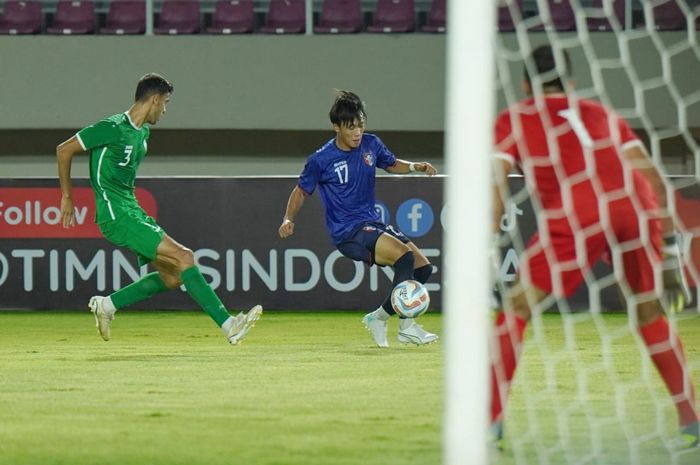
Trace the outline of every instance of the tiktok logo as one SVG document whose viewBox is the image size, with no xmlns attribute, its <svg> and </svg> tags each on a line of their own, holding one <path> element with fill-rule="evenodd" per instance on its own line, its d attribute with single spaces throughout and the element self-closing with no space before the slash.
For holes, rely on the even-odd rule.
<svg viewBox="0 0 700 465">
<path fill-rule="evenodd" d="M 434 221 L 434 216 L 433 211 L 429 204 L 420 199 L 409 199 L 401 204 L 398 209 L 396 216 L 396 220 L 400 230 L 410 237 L 419 237 L 428 233 L 432 228 Z"/>
<path fill-rule="evenodd" d="M 505 211 L 501 217 L 500 226 L 501 231 L 507 232 L 514 230 L 517 225 L 517 217 L 523 215 L 523 211 L 517 206 L 515 202 L 508 202 L 506 206 Z"/>
</svg>

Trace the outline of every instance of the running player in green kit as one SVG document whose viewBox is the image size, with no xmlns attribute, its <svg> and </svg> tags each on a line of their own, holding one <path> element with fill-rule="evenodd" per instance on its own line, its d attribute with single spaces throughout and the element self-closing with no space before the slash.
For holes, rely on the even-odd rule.
<svg viewBox="0 0 700 465">
<path fill-rule="evenodd" d="M 150 263 L 156 271 L 106 297 L 96 295 L 89 300 L 89 307 L 95 317 L 98 330 L 104 340 L 110 340 L 110 325 L 117 310 L 184 284 L 187 291 L 198 304 L 220 327 L 231 344 L 235 345 L 242 340 L 262 314 L 262 306 L 256 305 L 246 314 L 230 315 L 202 275 L 195 263 L 193 252 L 170 237 L 139 205 L 134 195 L 134 183 L 138 168 L 146 154 L 150 129 L 165 113 L 173 91 L 173 85 L 157 73 L 149 73 L 138 81 L 134 104 L 125 112 L 111 116 L 83 129 L 57 147 L 56 151 L 61 192 L 61 220 L 64 227 L 71 227 L 75 224 L 71 177 L 71 162 L 76 154 L 87 150 L 90 154 L 90 179 L 96 202 L 96 222 L 104 237 L 115 245 L 125 247 L 137 254 L 139 265 Z"/>
</svg>

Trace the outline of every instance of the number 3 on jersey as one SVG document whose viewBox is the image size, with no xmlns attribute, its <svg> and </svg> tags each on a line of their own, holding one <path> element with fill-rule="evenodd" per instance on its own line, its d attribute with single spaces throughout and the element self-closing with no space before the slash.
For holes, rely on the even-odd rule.
<svg viewBox="0 0 700 465">
<path fill-rule="evenodd" d="M 118 163 L 118 165 L 123 167 L 128 165 L 129 164 L 131 155 L 133 151 L 133 146 L 131 145 L 127 145 L 124 150 L 125 154 L 125 158 L 122 162 Z"/>
<path fill-rule="evenodd" d="M 340 184 L 346 184 L 348 181 L 348 168 L 347 164 L 343 164 L 341 165 L 336 167 L 335 170 L 338 176 Z"/>
</svg>

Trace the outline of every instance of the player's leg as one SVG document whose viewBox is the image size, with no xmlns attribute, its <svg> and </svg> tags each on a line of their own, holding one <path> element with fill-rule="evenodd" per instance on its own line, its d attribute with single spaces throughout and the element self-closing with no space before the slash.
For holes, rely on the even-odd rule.
<svg viewBox="0 0 700 465">
<path fill-rule="evenodd" d="M 337 245 L 338 250 L 345 256 L 354 260 L 364 262 L 371 266 L 376 263 L 381 266 L 394 266 L 394 280 L 397 284 L 402 280 L 411 279 L 413 275 L 413 254 L 405 244 L 408 240 L 401 241 L 385 232 L 386 225 L 379 223 L 365 223 L 358 226 L 352 234 L 345 240 Z M 377 346 L 384 348 L 389 346 L 387 338 L 388 319 L 396 312 L 389 305 L 386 311 L 383 304 L 376 310 L 367 314 L 363 318 L 363 323 L 371 333 Z"/>
<path fill-rule="evenodd" d="M 415 277 L 416 264 L 421 270 L 421 276 L 429 264 L 426 257 L 406 237 L 402 232 L 390 225 L 383 225 L 384 232 L 375 243 L 374 252 L 376 264 L 392 266 L 394 270 L 392 289 L 401 282 Z M 399 342 L 406 344 L 410 343 L 420 345 L 433 343 L 439 339 L 437 335 L 426 331 L 412 319 L 401 316 L 399 322 L 399 328 L 397 336 Z M 378 318 L 388 319 L 395 312 L 391 304 L 391 290 L 381 307 L 372 313 Z"/>
<path fill-rule="evenodd" d="M 684 448 L 697 446 L 700 442 L 700 429 L 696 404 L 695 389 L 688 366 L 681 339 L 669 324 L 658 299 L 653 295 L 654 287 L 654 274 L 652 262 L 646 250 L 641 246 L 622 255 L 628 284 L 638 293 L 636 309 L 639 333 L 647 348 L 651 358 L 666 386 L 673 400 L 677 411 L 681 433 L 674 443 L 673 447 Z"/>
<path fill-rule="evenodd" d="M 138 255 L 138 265 L 145 265 L 155 259 L 157 248 L 165 233 L 156 223 L 154 219 L 148 216 L 144 211 L 135 209 L 112 222 L 100 225 L 101 231 L 107 240 L 117 245 L 126 247 Z M 159 273 L 155 272 L 143 277 L 106 297 L 93 295 L 88 304 L 95 317 L 97 327 L 100 334 L 105 340 L 109 340 L 111 336 L 110 326 L 116 311 L 125 307 L 149 298 L 172 287 L 163 282 Z"/>
<path fill-rule="evenodd" d="M 427 258 L 417 246 L 415 243 L 409 241 L 408 245 L 414 255 L 414 262 L 413 279 L 414 279 L 424 284 L 429 280 L 433 272 L 433 266 Z"/>
<path fill-rule="evenodd" d="M 526 286 L 518 279 L 504 296 L 504 308 L 498 312 L 494 326 L 494 347 L 492 351 L 491 374 L 491 421 L 497 431 L 496 435 L 498 440 L 502 434 L 502 427 L 503 413 L 510 390 L 511 383 L 515 373 L 521 352 L 525 329 L 531 317 L 531 303 L 538 303 L 548 296 L 547 292 L 532 285 Z"/>
<path fill-rule="evenodd" d="M 525 330 L 534 310 L 552 293 L 564 296 L 571 295 L 580 284 L 583 278 L 581 271 L 574 265 L 578 263 L 575 237 L 567 224 L 551 223 L 549 230 L 549 240 L 546 247 L 540 240 L 539 234 L 534 235 L 521 259 L 521 264 L 515 284 L 505 292 L 503 306 L 496 318 L 493 342 L 491 374 L 491 419 L 495 442 L 499 443 L 503 433 L 502 423 L 505 407 L 521 351 Z M 605 237 L 600 234 L 586 241 L 589 264 L 600 255 L 605 245 Z M 552 269 L 562 268 L 570 270 L 552 276 Z"/>
<path fill-rule="evenodd" d="M 226 309 L 221 301 L 206 281 L 195 263 L 193 252 L 167 235 L 164 235 L 157 249 L 156 259 L 154 263 L 160 274 L 162 280 L 176 286 L 182 283 L 188 293 L 197 303 L 216 323 L 222 330 L 231 344 L 236 344 L 241 341 L 259 318 L 263 309 L 258 305 L 254 307 L 245 318 L 231 316 Z"/>
<path fill-rule="evenodd" d="M 388 265 L 394 267 L 394 286 L 399 282 L 412 278 L 414 259 L 413 254 L 408 247 L 396 238 L 384 233 L 379 229 L 375 228 L 360 231 L 355 238 L 355 244 L 364 256 L 368 257 L 367 263 L 370 265 L 374 263 L 383 266 Z M 387 337 L 388 321 L 395 312 L 389 302 L 385 301 L 380 307 L 364 316 L 362 321 L 365 326 L 372 334 L 374 340 L 378 347 L 385 348 L 389 346 Z"/>
</svg>

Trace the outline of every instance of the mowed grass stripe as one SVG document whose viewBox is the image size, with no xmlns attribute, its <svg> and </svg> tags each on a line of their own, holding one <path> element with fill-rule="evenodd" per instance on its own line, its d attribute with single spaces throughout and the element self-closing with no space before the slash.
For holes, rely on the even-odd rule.
<svg viewBox="0 0 700 465">
<path fill-rule="evenodd" d="M 195 312 L 120 312 L 113 326 L 113 341 L 103 342 L 96 333 L 91 315 L 86 312 L 0 313 L 0 464 L 135 464 L 288 464 L 441 464 L 441 427 L 443 404 L 443 343 L 425 347 L 403 346 L 396 341 L 397 320 L 390 323 L 390 350 L 376 349 L 361 322 L 361 312 L 268 312 L 241 346 L 231 347 L 206 315 Z M 529 328 L 524 356 L 515 383 L 506 424 L 506 451 L 494 457 L 493 464 L 538 463 L 593 463 L 601 456 L 606 464 L 700 464 L 698 451 L 674 456 L 662 444 L 675 433 L 675 414 L 662 382 L 627 329 L 624 316 L 605 316 L 598 328 L 585 314 L 566 330 L 561 317 L 546 315 L 540 327 Z M 677 322 L 697 381 L 700 385 L 700 318 L 694 316 Z M 419 320 L 428 330 L 442 334 L 440 315 L 429 314 Z M 574 337 L 577 344 L 566 343 L 564 332 Z M 601 355 L 601 339 L 607 348 L 607 358 Z"/>
</svg>

